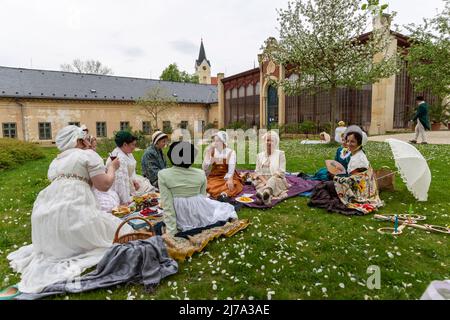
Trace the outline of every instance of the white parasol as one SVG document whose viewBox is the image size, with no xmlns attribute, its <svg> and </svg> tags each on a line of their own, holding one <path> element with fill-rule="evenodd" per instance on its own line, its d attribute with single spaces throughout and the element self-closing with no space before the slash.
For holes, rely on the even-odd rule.
<svg viewBox="0 0 450 320">
<path fill-rule="evenodd" d="M 431 182 L 431 173 L 426 160 L 420 152 L 415 147 L 408 143 L 395 139 L 391 138 L 385 140 L 390 146 L 394 156 L 395 163 L 402 178 L 408 189 L 418 201 L 427 201 L 429 187 Z"/>
</svg>

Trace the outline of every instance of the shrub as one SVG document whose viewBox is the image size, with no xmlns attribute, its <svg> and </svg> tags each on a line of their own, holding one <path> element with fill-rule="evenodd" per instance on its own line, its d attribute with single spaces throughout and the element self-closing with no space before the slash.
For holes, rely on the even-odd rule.
<svg viewBox="0 0 450 320">
<path fill-rule="evenodd" d="M 107 154 L 116 148 L 116 144 L 114 140 L 114 138 L 102 138 L 97 140 L 97 146 L 96 151 L 100 154 Z"/>
<path fill-rule="evenodd" d="M 268 130 L 274 130 L 278 129 L 281 130 L 281 129 L 278 123 L 274 122 L 276 123 L 270 123 L 268 126 Z"/>
<path fill-rule="evenodd" d="M 308 120 L 303 122 L 299 125 L 299 129 L 301 133 L 309 134 L 314 133 L 315 133 L 316 129 L 316 126 L 314 122 Z"/>
<path fill-rule="evenodd" d="M 98 140 L 97 147 L 96 151 L 100 154 L 107 154 L 113 150 L 117 147 L 115 141 L 114 137 L 110 138 L 103 138 Z M 145 149 L 149 146 L 151 142 L 151 138 L 147 135 L 145 135 L 143 131 L 132 131 L 130 128 L 129 130 L 133 135 L 137 137 L 137 148 L 141 149 Z M 116 132 L 114 132 L 115 136 Z"/>
<path fill-rule="evenodd" d="M 318 131 L 321 132 L 325 132 L 331 134 L 331 124 L 330 122 L 326 122 L 324 123 L 320 123 L 319 128 L 318 126 Z"/>
<path fill-rule="evenodd" d="M 44 158 L 45 156 L 38 145 L 32 143 L 24 142 L 20 141 L 16 139 L 4 138 L 0 138 L 0 169 L 7 169 L 12 168 L 27 161 L 29 161 Z"/>
<path fill-rule="evenodd" d="M 214 129 L 215 127 L 216 126 L 212 123 L 207 123 L 204 128 L 205 131 L 210 129 Z"/>
<path fill-rule="evenodd" d="M 284 133 L 291 134 L 295 134 L 299 133 L 299 124 L 297 123 L 288 123 L 283 126 L 284 132 Z"/>
</svg>

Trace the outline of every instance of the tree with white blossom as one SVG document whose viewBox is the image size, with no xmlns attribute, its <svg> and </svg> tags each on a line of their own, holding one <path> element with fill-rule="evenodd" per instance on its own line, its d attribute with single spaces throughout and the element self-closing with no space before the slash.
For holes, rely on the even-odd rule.
<svg viewBox="0 0 450 320">
<path fill-rule="evenodd" d="M 296 76 L 289 79 L 280 79 L 275 83 L 283 88 L 286 94 L 293 95 L 306 93 L 315 94 L 319 92 L 327 91 L 330 97 L 331 129 L 333 133 L 336 125 L 336 110 L 338 106 L 337 91 L 341 87 L 359 88 L 367 84 L 371 84 L 395 74 L 399 68 L 399 56 L 396 51 L 390 55 L 386 55 L 391 40 L 387 37 L 389 24 L 384 24 L 372 31 L 364 41 L 359 37 L 367 30 L 369 19 L 381 14 L 386 7 L 381 5 L 378 10 L 373 6 L 369 8 L 360 0 L 295 0 L 289 2 L 287 9 L 278 9 L 278 16 L 280 36 L 278 42 L 271 38 L 265 43 L 263 57 L 288 67 Z"/>
<path fill-rule="evenodd" d="M 423 19 L 423 23 L 419 24 L 410 24 L 404 27 L 410 32 L 410 40 L 411 46 L 406 57 L 408 65 L 408 72 L 415 89 L 418 91 L 430 91 L 437 99 L 436 103 L 430 107 L 430 116 L 432 122 L 443 122 L 450 121 L 450 19 L 450 0 L 444 0 L 445 8 L 434 17 L 429 19 Z"/>
</svg>

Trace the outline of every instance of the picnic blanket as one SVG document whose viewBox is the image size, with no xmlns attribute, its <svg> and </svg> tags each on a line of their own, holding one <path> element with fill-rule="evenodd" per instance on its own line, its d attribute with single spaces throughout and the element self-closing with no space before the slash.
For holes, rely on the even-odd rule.
<svg viewBox="0 0 450 320">
<path fill-rule="evenodd" d="M 284 200 L 292 197 L 297 196 L 301 193 L 311 191 L 320 181 L 305 180 L 301 178 L 294 175 L 286 175 L 287 182 L 291 185 L 287 192 L 287 197 L 279 198 L 273 197 L 271 205 L 268 206 L 263 204 L 249 203 L 245 203 L 244 205 L 251 208 L 257 208 L 261 209 L 273 207 L 279 203 Z M 244 185 L 243 191 L 238 197 L 244 194 L 252 194 L 251 198 L 255 200 L 257 199 L 255 195 L 257 191 L 253 185 Z M 254 170 L 239 170 L 239 173 L 250 172 L 254 172 Z M 235 200 L 235 198 L 232 199 Z"/>
<path fill-rule="evenodd" d="M 187 238 L 173 237 L 168 234 L 164 235 L 164 239 L 169 256 L 175 260 L 182 261 L 190 257 L 195 253 L 201 252 L 211 241 L 222 236 L 226 237 L 230 237 L 240 231 L 245 229 L 249 226 L 250 222 L 248 219 L 236 219 L 221 226 L 218 226 L 204 230 L 201 232 L 192 236 L 187 236 Z"/>
</svg>

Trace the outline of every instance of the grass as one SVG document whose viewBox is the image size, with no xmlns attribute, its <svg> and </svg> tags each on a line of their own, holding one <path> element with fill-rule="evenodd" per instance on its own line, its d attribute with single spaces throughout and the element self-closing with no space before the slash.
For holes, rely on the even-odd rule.
<svg viewBox="0 0 450 320">
<path fill-rule="evenodd" d="M 241 218 L 249 218 L 253 222 L 247 229 L 231 238 L 214 240 L 203 252 L 180 264 L 178 274 L 164 280 L 153 294 L 145 293 L 140 285 L 121 286 L 79 294 L 53 297 L 56 299 L 228 299 L 267 299 L 270 295 L 272 299 L 418 299 L 432 280 L 450 279 L 450 265 L 449 237 L 441 234 L 433 234 L 420 230 L 408 229 L 399 237 L 384 236 L 377 233 L 376 229 L 390 224 L 376 221 L 370 215 L 361 217 L 348 217 L 337 214 L 330 214 L 320 209 L 308 208 L 306 198 L 296 197 L 287 200 L 270 210 L 243 209 L 238 213 Z M 56 148 L 42 149 L 46 158 L 23 164 L 18 168 L 0 172 L 0 278 L 4 286 L 18 282 L 20 277 L 7 266 L 6 254 L 31 241 L 30 215 L 34 199 L 39 191 L 47 185 L 46 176 L 48 165 L 56 154 Z M 417 203 L 398 176 L 396 180 L 396 191 L 380 194 L 386 205 L 379 213 L 406 213 L 411 203 L 415 214 L 427 215 L 427 224 L 449 225 L 450 198 L 448 194 L 450 185 L 450 172 L 447 167 L 450 162 L 450 146 L 440 145 L 418 145 L 419 149 L 426 158 L 432 158 L 429 163 L 433 175 L 428 202 Z M 286 140 L 281 142 L 281 149 L 286 150 L 288 171 L 313 172 L 323 165 L 323 160 L 334 156 L 335 148 L 324 145 L 300 145 L 298 141 Z M 370 142 L 365 149 L 373 167 L 388 166 L 394 170 L 394 163 L 389 147 L 383 143 Z M 379 266 L 381 273 L 381 288 L 371 290 L 366 287 L 367 270 L 370 265 Z M 135 155 L 139 163 L 142 154 L 140 150 Z M 252 164 L 240 168 L 253 168 Z"/>
</svg>

